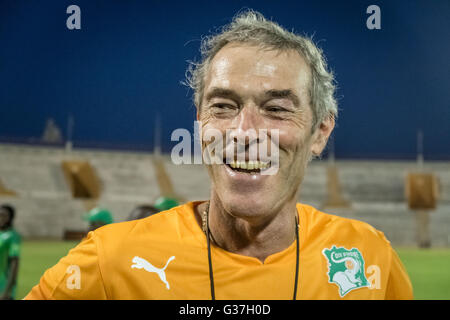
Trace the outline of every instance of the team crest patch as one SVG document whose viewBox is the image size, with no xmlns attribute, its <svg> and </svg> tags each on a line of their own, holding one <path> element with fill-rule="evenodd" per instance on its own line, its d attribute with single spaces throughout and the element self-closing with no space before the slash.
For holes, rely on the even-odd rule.
<svg viewBox="0 0 450 320">
<path fill-rule="evenodd" d="M 328 271 L 329 283 L 335 283 L 339 288 L 339 295 L 342 297 L 352 290 L 364 287 L 369 287 L 370 285 L 364 273 L 364 260 L 362 255 L 356 247 L 349 250 L 343 247 L 337 247 L 333 245 L 330 249 L 326 248 L 322 251 L 328 262 Z"/>
</svg>

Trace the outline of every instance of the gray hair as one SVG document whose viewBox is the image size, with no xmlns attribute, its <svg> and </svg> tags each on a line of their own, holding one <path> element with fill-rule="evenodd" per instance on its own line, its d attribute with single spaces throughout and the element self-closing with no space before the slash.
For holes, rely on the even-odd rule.
<svg viewBox="0 0 450 320">
<path fill-rule="evenodd" d="M 191 62 L 186 73 L 186 85 L 193 89 L 194 93 L 193 98 L 195 106 L 200 109 L 204 86 L 205 75 L 214 56 L 228 43 L 246 43 L 273 50 L 295 50 L 305 59 L 311 70 L 311 81 L 310 94 L 313 116 L 312 131 L 326 118 L 331 117 L 336 118 L 338 110 L 335 96 L 335 80 L 332 72 L 328 70 L 327 65 L 321 49 L 316 46 L 310 38 L 289 32 L 276 23 L 268 20 L 261 13 L 251 10 L 246 10 L 235 16 L 230 24 L 224 26 L 217 35 L 207 36 L 202 39 L 200 51 L 202 60 L 198 63 Z"/>
</svg>

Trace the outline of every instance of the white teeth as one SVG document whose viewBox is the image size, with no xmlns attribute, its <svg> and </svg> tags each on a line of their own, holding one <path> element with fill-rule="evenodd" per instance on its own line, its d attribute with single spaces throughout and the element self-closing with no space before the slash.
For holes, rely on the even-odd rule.
<svg viewBox="0 0 450 320">
<path fill-rule="evenodd" d="M 234 161 L 234 160 L 228 165 L 234 169 L 238 168 L 246 170 L 265 169 L 269 166 L 269 163 L 267 162 L 255 161 L 247 161 L 249 162 L 241 161 Z"/>
</svg>

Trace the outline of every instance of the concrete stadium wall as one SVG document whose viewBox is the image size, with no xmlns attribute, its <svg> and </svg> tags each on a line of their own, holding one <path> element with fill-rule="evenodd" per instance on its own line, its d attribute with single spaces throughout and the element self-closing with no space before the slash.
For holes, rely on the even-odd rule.
<svg viewBox="0 0 450 320">
<path fill-rule="evenodd" d="M 65 229 L 83 230 L 87 228 L 87 224 L 80 218 L 87 209 L 83 200 L 73 199 L 62 172 L 61 165 L 62 160 L 88 160 L 95 169 L 102 183 L 102 194 L 98 202 L 112 211 L 116 222 L 124 221 L 129 213 L 136 205 L 152 202 L 160 195 L 152 162 L 153 154 L 126 152 L 87 150 L 74 150 L 69 154 L 60 148 L 39 147 L 5 144 L 0 144 L 0 179 L 7 188 L 18 192 L 18 197 L 4 196 L 0 197 L 0 203 L 12 203 L 17 209 L 16 228 L 25 238 L 62 238 Z M 351 207 L 346 209 L 326 208 L 326 212 L 364 221 L 384 232 L 389 240 L 395 245 L 416 245 L 416 225 L 414 213 L 409 210 L 406 204 L 404 194 L 404 183 L 406 174 L 416 168 L 415 162 L 399 161 L 351 161 L 345 160 L 336 162 L 343 197 L 351 202 Z M 450 246 L 450 162 L 426 162 L 425 169 L 436 174 L 440 180 L 441 194 L 437 209 L 431 213 L 432 246 Z M 188 200 L 203 200 L 209 198 L 209 177 L 203 165 L 174 165 L 168 156 L 164 156 L 165 166 L 176 192 Z M 301 188 L 299 201 L 323 209 L 327 194 L 327 162 L 315 160 L 309 166 Z"/>
<path fill-rule="evenodd" d="M 85 200 L 73 199 L 60 165 L 65 160 L 88 160 L 94 168 L 102 183 L 102 194 L 97 203 L 111 210 L 116 222 L 124 221 L 131 210 L 138 204 L 149 203 L 156 199 L 159 194 L 159 190 L 154 180 L 154 174 L 150 154 L 110 152 L 98 151 L 77 151 L 67 154 L 63 149 L 43 147 L 35 147 L 0 144 L 0 179 L 6 187 L 18 193 L 18 197 L 0 197 L 0 203 L 12 203 L 17 209 L 16 227 L 23 236 L 29 238 L 62 238 L 65 229 L 82 230 L 87 229 L 87 223 L 81 219 L 86 210 Z"/>
<path fill-rule="evenodd" d="M 327 194 L 326 162 L 313 162 L 310 166 L 303 182 L 299 201 L 310 204 L 329 213 L 367 222 L 379 230 L 383 231 L 388 239 L 395 245 L 416 245 L 417 226 L 415 212 L 408 208 L 404 193 L 406 175 L 410 172 L 417 171 L 417 164 L 412 161 L 354 161 L 346 160 L 336 162 L 342 194 L 344 198 L 350 201 L 351 207 L 347 209 L 329 208 L 324 209 L 324 205 Z M 433 246 L 450 246 L 450 162 L 426 162 L 423 171 L 434 173 L 438 177 L 440 186 L 440 197 L 436 210 L 430 212 L 430 225 L 431 241 Z"/>
</svg>

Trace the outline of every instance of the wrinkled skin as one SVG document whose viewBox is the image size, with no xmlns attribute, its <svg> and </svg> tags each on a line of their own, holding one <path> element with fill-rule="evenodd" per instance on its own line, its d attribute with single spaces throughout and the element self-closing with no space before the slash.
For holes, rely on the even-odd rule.
<svg viewBox="0 0 450 320">
<path fill-rule="evenodd" d="M 211 128 L 221 131 L 225 140 L 226 130 L 230 130 L 236 139 L 252 130 L 267 129 L 269 133 L 267 139 L 272 140 L 271 129 L 279 130 L 279 168 L 276 174 L 266 176 L 259 174 L 237 173 L 224 164 L 206 165 L 212 182 L 210 217 L 210 227 L 218 246 L 233 252 L 256 257 L 262 261 L 269 255 L 285 248 L 294 241 L 294 221 L 298 191 L 308 163 L 313 156 L 321 153 L 334 126 L 334 121 L 331 117 L 322 122 L 316 131 L 312 132 L 313 116 L 310 103 L 309 90 L 311 78 L 310 69 L 304 59 L 295 51 L 280 51 L 269 50 L 243 44 L 228 44 L 218 52 L 211 63 L 205 79 L 204 93 L 197 117 L 201 124 L 203 133 Z M 243 140 L 247 151 L 249 145 L 262 143 L 256 137 Z M 204 149 L 208 143 L 204 141 L 202 145 Z M 204 210 L 201 206 L 198 211 Z"/>
</svg>

